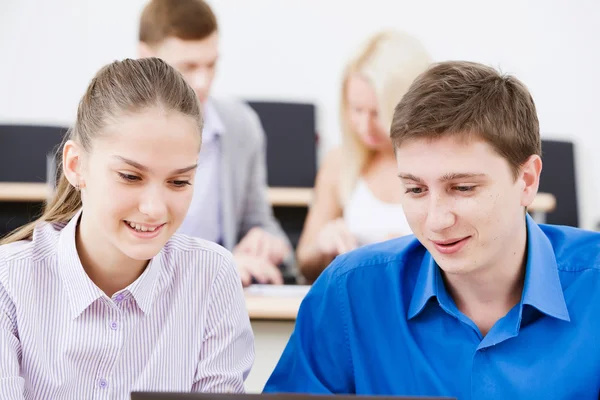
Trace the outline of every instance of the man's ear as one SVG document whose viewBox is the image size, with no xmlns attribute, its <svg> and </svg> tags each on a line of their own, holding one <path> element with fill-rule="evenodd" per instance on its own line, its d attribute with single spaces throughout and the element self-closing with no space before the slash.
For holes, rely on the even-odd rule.
<svg viewBox="0 0 600 400">
<path fill-rule="evenodd" d="M 521 167 L 519 179 L 521 180 L 522 187 L 521 198 L 521 205 L 528 207 L 533 202 L 537 194 L 539 187 L 540 176 L 542 169 L 542 161 L 539 155 L 531 155 Z"/>
</svg>

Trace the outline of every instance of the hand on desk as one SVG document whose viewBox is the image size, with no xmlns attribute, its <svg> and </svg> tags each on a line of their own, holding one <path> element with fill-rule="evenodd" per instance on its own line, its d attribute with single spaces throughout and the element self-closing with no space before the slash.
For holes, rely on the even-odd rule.
<svg viewBox="0 0 600 400">
<path fill-rule="evenodd" d="M 342 218 L 341 218 L 328 222 L 319 233 L 317 237 L 317 245 L 320 252 L 325 255 L 334 256 L 345 253 L 358 247 L 358 242 L 354 235 L 350 232 Z"/>
<path fill-rule="evenodd" d="M 260 228 L 256 227 L 251 229 L 234 249 L 233 254 L 244 286 L 250 285 L 253 277 L 260 283 L 283 284 L 283 277 L 277 266 L 290 254 L 291 250 L 288 245 L 284 240 L 269 233 Z"/>
<path fill-rule="evenodd" d="M 271 263 L 266 259 L 242 253 L 234 253 L 234 259 L 244 287 L 250 286 L 253 277 L 258 283 L 265 284 L 283 284 L 283 277 L 277 266 Z"/>
</svg>

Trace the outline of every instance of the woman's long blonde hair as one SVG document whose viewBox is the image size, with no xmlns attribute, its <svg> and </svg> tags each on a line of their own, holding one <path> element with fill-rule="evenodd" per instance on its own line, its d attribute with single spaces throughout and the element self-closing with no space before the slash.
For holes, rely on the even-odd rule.
<svg viewBox="0 0 600 400">
<path fill-rule="evenodd" d="M 431 62 L 430 56 L 420 41 L 404 32 L 398 31 L 385 31 L 376 34 L 370 38 L 350 61 L 345 69 L 341 91 L 341 99 L 340 116 L 341 120 L 343 165 L 339 188 L 339 193 L 341 204 L 346 204 L 359 177 L 375 153 L 365 146 L 350 124 L 348 116 L 346 95 L 348 78 L 353 75 L 359 75 L 369 81 L 373 88 L 379 101 L 379 117 L 382 125 L 388 130 L 391 125 L 393 113 L 395 107 L 416 77 L 427 69 Z"/>
<path fill-rule="evenodd" d="M 199 136 L 202 130 L 202 116 L 200 106 L 194 91 L 185 81 L 180 73 L 159 58 L 144 58 L 144 59 L 116 61 L 103 67 L 92 80 L 80 102 L 75 123 L 66 135 L 64 141 L 72 140 L 79 144 L 86 152 L 90 152 L 94 139 L 101 135 L 109 123 L 121 116 L 138 112 L 149 107 L 158 107 L 168 111 L 177 111 L 185 115 L 193 117 L 197 122 Z M 68 222 L 82 206 L 80 192 L 68 181 L 64 173 L 61 160 L 56 172 L 60 174 L 55 192 L 44 208 L 43 214 L 36 220 L 16 230 L 1 240 L 0 245 L 22 240 L 31 239 L 36 225 L 41 222 Z M 61 155 L 64 142 L 59 151 Z"/>
</svg>

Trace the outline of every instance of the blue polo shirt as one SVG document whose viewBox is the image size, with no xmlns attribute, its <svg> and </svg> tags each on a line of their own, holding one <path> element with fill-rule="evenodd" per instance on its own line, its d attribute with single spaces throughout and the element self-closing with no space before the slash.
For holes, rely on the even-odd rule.
<svg viewBox="0 0 600 400">
<path fill-rule="evenodd" d="M 527 216 L 528 248 L 525 281 L 521 301 L 493 326 L 485 337 L 468 317 L 459 311 L 446 289 L 438 266 L 423 246 L 412 236 L 364 247 L 336 258 L 314 284 L 301 306 L 294 331 L 280 360 L 265 387 L 264 392 L 337 393 L 446 396 L 461 399 L 600 399 L 600 234 L 573 228 L 537 224 Z"/>
</svg>

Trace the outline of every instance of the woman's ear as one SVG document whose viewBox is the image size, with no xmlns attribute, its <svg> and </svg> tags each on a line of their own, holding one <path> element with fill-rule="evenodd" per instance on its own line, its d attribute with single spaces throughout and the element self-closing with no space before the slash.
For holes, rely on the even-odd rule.
<svg viewBox="0 0 600 400">
<path fill-rule="evenodd" d="M 82 172 L 82 150 L 78 144 L 72 140 L 68 140 L 63 147 L 63 152 L 62 163 L 63 171 L 67 179 L 71 184 L 71 185 L 77 189 L 84 187 L 84 180 L 81 174 Z"/>
</svg>

